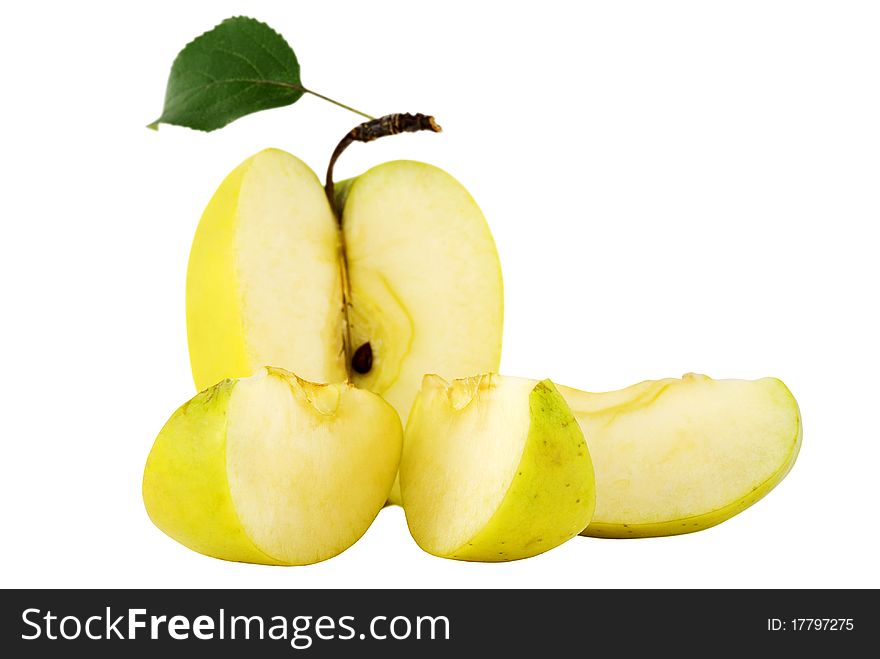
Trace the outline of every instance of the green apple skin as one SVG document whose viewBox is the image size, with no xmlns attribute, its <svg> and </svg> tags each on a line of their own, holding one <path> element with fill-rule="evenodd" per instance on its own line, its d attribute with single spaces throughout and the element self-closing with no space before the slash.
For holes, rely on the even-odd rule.
<svg viewBox="0 0 880 659">
<path fill-rule="evenodd" d="M 412 536 L 425 551 L 444 558 L 492 562 L 517 560 L 540 554 L 576 536 L 591 518 L 595 503 L 594 479 L 590 455 L 581 431 L 565 401 L 549 379 L 539 382 L 490 374 L 448 383 L 434 375 L 426 377 L 407 424 L 400 476 L 403 505 Z"/>
<path fill-rule="evenodd" d="M 382 507 L 397 473 L 403 433 L 396 412 L 381 397 L 348 384 L 324 385 L 307 382 L 281 369 L 269 368 L 247 379 L 225 380 L 203 391 L 175 412 L 158 435 L 145 466 L 142 489 L 145 506 L 152 521 L 166 534 L 196 552 L 225 560 L 273 565 L 302 565 L 318 562 L 339 554 L 360 538 Z"/>
<path fill-rule="evenodd" d="M 261 552 L 246 535 L 238 519 L 228 486 L 225 448 L 228 402 L 236 381 L 226 380 L 198 394 L 176 411 L 160 432 L 150 453 L 144 473 L 142 489 L 146 509 L 154 524 L 175 540 L 199 553 L 230 561 L 279 565 L 283 563 Z"/>
</svg>

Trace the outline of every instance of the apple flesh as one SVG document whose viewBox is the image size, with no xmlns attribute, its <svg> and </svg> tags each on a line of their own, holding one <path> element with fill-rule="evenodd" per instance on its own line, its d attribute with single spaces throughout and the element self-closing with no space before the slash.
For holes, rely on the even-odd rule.
<svg viewBox="0 0 880 659">
<path fill-rule="evenodd" d="M 381 395 L 398 410 L 404 423 L 426 372 L 450 379 L 497 370 L 501 354 L 503 295 L 500 265 L 491 232 L 478 206 L 460 183 L 437 167 L 412 161 L 395 161 L 379 165 L 345 185 L 339 199 L 351 292 L 349 319 L 353 350 L 370 343 L 373 367 L 366 373 L 353 372 L 354 383 Z"/>
<path fill-rule="evenodd" d="M 449 378 L 496 370 L 500 359 L 503 307 L 501 269 L 493 240 L 480 209 L 460 183 L 437 167 L 410 161 L 387 162 L 337 186 L 337 202 L 342 218 L 341 227 L 317 177 L 304 163 L 284 151 L 269 149 L 249 158 L 224 180 L 204 212 L 192 246 L 187 281 L 187 322 L 193 375 L 199 391 L 226 377 L 247 377 L 266 365 L 285 368 L 313 382 L 338 382 L 350 375 L 356 385 L 382 395 L 405 420 L 425 373 L 438 373 Z M 351 353 L 361 359 L 353 366 L 347 363 L 342 339 L 351 335 Z M 343 306 L 343 264 L 350 286 L 349 309 Z"/>
<path fill-rule="evenodd" d="M 595 502 L 593 469 L 583 434 L 564 400 L 550 380 L 536 381 L 490 374 L 447 382 L 434 374 L 426 376 L 407 422 L 399 482 L 409 531 L 422 549 L 437 556 L 472 561 L 510 561 L 540 554 L 576 536 L 590 521 Z"/>
<path fill-rule="evenodd" d="M 225 378 L 246 378 L 268 365 L 284 368 L 311 382 L 340 382 L 346 379 L 343 345 L 342 291 L 339 264 L 339 242 L 335 219 L 317 177 L 304 163 L 284 152 L 270 148 L 248 159 L 224 180 L 209 203 L 198 226 L 190 254 L 187 278 L 187 325 L 191 365 L 196 387 L 200 392 Z"/>
<path fill-rule="evenodd" d="M 605 393 L 588 393 L 561 386 L 559 390 L 570 405 L 587 439 L 595 470 L 597 496 L 595 514 L 582 535 L 613 538 L 627 538 L 675 535 L 706 529 L 732 517 L 762 498 L 786 476 L 796 459 L 802 439 L 801 415 L 793 395 L 781 381 L 770 377 L 758 380 L 713 380 L 704 375 L 688 374 L 682 378 L 644 382 L 622 390 Z"/>
<path fill-rule="evenodd" d="M 320 385 L 307 382 L 282 369 L 270 368 L 244 380 L 225 380 L 197 395 L 174 414 L 157 437 L 146 464 L 143 482 L 143 497 L 147 511 L 155 525 L 177 541 L 198 552 L 225 560 L 280 565 L 301 565 L 325 560 L 345 550 L 362 536 L 383 505 L 397 472 L 403 435 L 397 413 L 378 396 L 347 384 Z"/>
</svg>

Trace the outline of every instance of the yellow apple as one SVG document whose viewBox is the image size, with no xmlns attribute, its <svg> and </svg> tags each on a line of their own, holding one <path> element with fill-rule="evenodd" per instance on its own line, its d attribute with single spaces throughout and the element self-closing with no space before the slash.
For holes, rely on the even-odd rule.
<svg viewBox="0 0 880 659">
<path fill-rule="evenodd" d="M 227 379 L 205 390 L 175 412 L 159 434 L 147 460 L 143 481 L 143 497 L 150 519 L 169 536 L 197 552 L 232 561 L 284 565 L 311 564 L 337 555 L 360 538 L 382 507 L 396 475 L 401 449 L 402 431 L 397 413 L 380 397 L 347 384 L 315 385 L 281 369 L 269 368 L 242 380 Z"/>
<path fill-rule="evenodd" d="M 581 431 L 564 399 L 549 380 L 536 381 L 490 374 L 448 382 L 435 375 L 426 376 L 407 423 L 400 472 L 400 484 L 406 518 L 412 536 L 425 551 L 441 557 L 475 561 L 510 561 L 540 554 L 576 536 L 590 521 L 595 502 L 594 479 L 590 455 Z"/>
<path fill-rule="evenodd" d="M 781 381 L 770 377 L 758 380 L 714 380 L 704 375 L 688 374 L 682 378 L 643 382 L 622 390 L 605 393 L 588 393 L 565 387 L 559 387 L 583 430 L 594 462 L 596 485 L 596 508 L 592 521 L 582 534 L 599 537 L 626 538 L 673 535 L 706 529 L 732 517 L 762 498 L 786 476 L 797 458 L 802 436 L 801 416 L 793 395 Z"/>
<path fill-rule="evenodd" d="M 225 179 L 204 212 L 192 246 L 187 281 L 187 321 L 192 371 L 199 391 L 226 377 L 245 377 L 268 365 L 287 369 L 312 382 L 343 382 L 350 370 L 354 384 L 382 395 L 405 419 L 425 372 L 460 377 L 497 369 L 500 357 L 503 307 L 501 271 L 492 236 L 476 203 L 458 181 L 436 167 L 412 161 L 385 162 L 353 180 L 340 183 L 341 229 L 317 176 L 295 156 L 272 148 L 247 159 Z M 348 331 L 353 352 L 363 356 L 368 344 L 372 359 L 347 369 L 342 342 Z M 350 309 L 343 308 L 343 258 L 350 286 Z"/>
</svg>

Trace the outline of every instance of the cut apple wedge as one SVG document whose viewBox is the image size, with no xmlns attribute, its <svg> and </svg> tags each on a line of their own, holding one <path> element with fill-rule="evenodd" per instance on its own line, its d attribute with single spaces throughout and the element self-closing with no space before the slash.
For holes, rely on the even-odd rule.
<svg viewBox="0 0 880 659">
<path fill-rule="evenodd" d="M 397 161 L 380 164 L 346 185 L 339 199 L 351 289 L 350 325 L 353 351 L 369 343 L 373 357 L 368 373 L 353 372 L 354 383 L 379 394 L 395 407 L 405 421 L 426 372 L 450 379 L 497 370 L 500 359 L 503 307 L 501 270 L 493 239 L 479 207 L 460 183 L 437 167 L 413 161 Z"/>
<path fill-rule="evenodd" d="M 549 380 L 536 381 L 491 374 L 448 382 L 438 376 L 426 375 L 408 420 L 400 471 L 400 484 L 406 518 L 412 536 L 423 550 L 441 557 L 475 561 L 510 561 L 540 554 L 576 536 L 590 521 L 595 501 L 593 470 L 589 453 L 581 431 L 564 399 Z"/>
<path fill-rule="evenodd" d="M 270 148 L 248 159 L 226 178 L 203 213 L 191 251 L 187 283 L 187 322 L 193 376 L 200 391 L 223 378 L 248 377 L 266 364 L 285 368 L 313 382 L 338 382 L 350 375 L 356 385 L 382 395 L 405 419 L 425 372 L 452 378 L 497 369 L 500 357 L 503 308 L 501 269 L 493 240 L 480 209 L 460 183 L 437 167 L 410 161 L 388 162 L 336 187 L 341 227 L 314 172 L 289 153 Z M 343 336 L 349 336 L 353 364 L 346 364 Z M 348 274 L 349 308 L 343 306 L 344 272 Z"/>
<path fill-rule="evenodd" d="M 284 368 L 311 382 L 341 382 L 347 378 L 343 349 L 342 289 L 339 260 L 339 241 L 336 221 L 317 176 L 301 161 L 282 151 L 269 148 L 246 160 L 223 181 L 202 215 L 191 250 L 187 276 L 187 326 L 192 370 L 197 390 L 203 390 L 226 378 L 240 378 L 252 375 L 267 365 Z"/>
<path fill-rule="evenodd" d="M 347 384 L 317 385 L 280 369 L 270 368 L 243 380 L 225 380 L 197 395 L 172 416 L 155 441 L 144 471 L 143 497 L 150 518 L 163 532 L 195 551 L 226 560 L 281 565 L 300 565 L 322 561 L 343 551 L 362 536 L 383 505 L 396 475 L 401 449 L 402 431 L 397 413 L 378 396 Z"/>
<path fill-rule="evenodd" d="M 778 379 L 744 380 L 714 380 L 704 375 L 688 374 L 682 378 L 643 382 L 623 390 L 605 393 L 589 393 L 559 386 L 586 436 L 595 468 L 597 497 L 594 518 L 582 534 L 597 537 L 626 538 L 674 535 L 708 528 L 732 517 L 763 497 L 784 478 L 794 463 L 801 443 L 802 431 L 798 405 L 787 387 Z"/>
</svg>

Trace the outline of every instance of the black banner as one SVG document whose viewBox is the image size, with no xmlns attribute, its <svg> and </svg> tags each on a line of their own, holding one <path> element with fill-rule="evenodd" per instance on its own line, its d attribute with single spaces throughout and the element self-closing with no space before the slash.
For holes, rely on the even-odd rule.
<svg viewBox="0 0 880 659">
<path fill-rule="evenodd" d="M 679 656 L 704 656 L 717 652 L 809 649 L 836 653 L 866 647 L 865 642 L 878 639 L 878 609 L 875 591 L 813 590 L 506 590 L 500 591 L 430 590 L 2 590 L 0 647 L 8 657 L 52 656 L 81 651 L 92 657 L 118 657 L 135 649 L 161 652 L 163 657 L 191 657 L 195 651 L 217 651 L 224 643 L 257 657 L 332 656 L 356 652 L 380 652 L 385 656 L 447 656 L 451 653 L 487 648 L 494 654 L 510 651 L 517 657 L 569 649 L 613 648 L 629 656 L 638 651 L 670 651 Z"/>
</svg>

